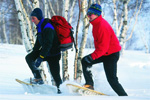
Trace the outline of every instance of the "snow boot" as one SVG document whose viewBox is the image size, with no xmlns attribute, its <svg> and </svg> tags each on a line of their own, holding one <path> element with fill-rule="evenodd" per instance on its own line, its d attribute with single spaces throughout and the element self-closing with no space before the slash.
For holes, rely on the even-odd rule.
<svg viewBox="0 0 150 100">
<path fill-rule="evenodd" d="M 58 87 L 57 89 L 57 94 L 61 94 L 62 93 L 60 89 Z"/>
<path fill-rule="evenodd" d="M 36 79 L 31 79 L 30 82 L 32 84 L 37 84 L 41 85 L 45 83 L 43 82 L 42 78 L 34 78 Z"/>
<path fill-rule="evenodd" d="M 83 87 L 93 90 L 94 90 L 94 87 L 92 85 L 88 85 L 86 83 Z"/>
</svg>

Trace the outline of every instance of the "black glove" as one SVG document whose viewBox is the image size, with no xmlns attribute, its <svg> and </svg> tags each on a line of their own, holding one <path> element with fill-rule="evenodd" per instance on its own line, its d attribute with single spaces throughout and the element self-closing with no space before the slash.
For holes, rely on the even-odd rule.
<svg viewBox="0 0 150 100">
<path fill-rule="evenodd" d="M 91 65 L 93 61 L 92 57 L 90 56 L 92 55 L 88 55 L 83 58 L 83 59 L 86 64 L 90 64 Z"/>
<path fill-rule="evenodd" d="M 39 57 L 35 60 L 35 67 L 39 67 L 41 63 L 43 60 L 43 58 Z"/>
</svg>

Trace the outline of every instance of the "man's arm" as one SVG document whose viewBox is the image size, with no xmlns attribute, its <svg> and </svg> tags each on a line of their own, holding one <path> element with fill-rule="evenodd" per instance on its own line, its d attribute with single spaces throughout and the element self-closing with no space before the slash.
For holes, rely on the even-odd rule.
<svg viewBox="0 0 150 100">
<path fill-rule="evenodd" d="M 54 37 L 55 31 L 53 29 L 49 28 L 46 28 L 44 29 L 42 35 L 43 33 L 43 38 L 42 49 L 40 55 L 44 57 L 46 57 L 51 48 L 53 44 Z"/>
</svg>

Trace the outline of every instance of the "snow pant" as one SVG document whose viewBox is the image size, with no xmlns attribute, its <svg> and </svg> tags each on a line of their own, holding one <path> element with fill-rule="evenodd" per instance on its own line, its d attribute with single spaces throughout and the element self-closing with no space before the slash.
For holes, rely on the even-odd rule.
<svg viewBox="0 0 150 100">
<path fill-rule="evenodd" d="M 59 87 L 59 86 L 62 82 L 60 75 L 60 66 L 59 61 L 61 57 L 61 54 L 58 54 L 58 55 L 50 57 L 43 58 L 45 59 L 42 61 L 47 61 L 48 62 L 50 71 L 52 76 L 56 83 L 56 86 Z M 35 70 L 34 67 L 34 63 L 35 61 L 39 56 L 40 51 L 35 51 L 37 52 L 32 52 L 28 54 L 25 58 L 28 65 L 32 72 L 34 76 L 34 77 L 38 79 L 39 78 L 41 78 L 40 71 L 39 70 Z"/>
<path fill-rule="evenodd" d="M 94 83 L 92 78 L 92 74 L 90 70 L 87 70 L 87 69 L 92 67 L 92 65 L 98 63 L 103 62 L 104 68 L 105 73 L 108 81 L 113 90 L 120 96 L 127 96 L 127 94 L 121 85 L 118 80 L 117 73 L 117 62 L 119 58 L 119 52 L 115 53 L 112 54 L 107 56 L 103 56 L 93 61 L 90 65 L 88 64 L 82 59 L 81 63 L 82 61 L 82 65 L 83 73 L 86 83 L 84 84 L 88 84 L 94 86 Z"/>
</svg>

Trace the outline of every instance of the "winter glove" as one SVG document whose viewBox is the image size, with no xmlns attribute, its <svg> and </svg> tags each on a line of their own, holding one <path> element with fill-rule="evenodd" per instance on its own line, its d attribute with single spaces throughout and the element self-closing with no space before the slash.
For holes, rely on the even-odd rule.
<svg viewBox="0 0 150 100">
<path fill-rule="evenodd" d="M 92 55 L 88 55 L 84 57 L 83 60 L 86 64 L 91 65 L 93 61 L 92 57 L 90 56 Z"/>
<path fill-rule="evenodd" d="M 41 63 L 42 62 L 44 57 L 40 55 L 40 57 L 38 57 L 35 61 L 35 67 L 39 67 Z"/>
</svg>

